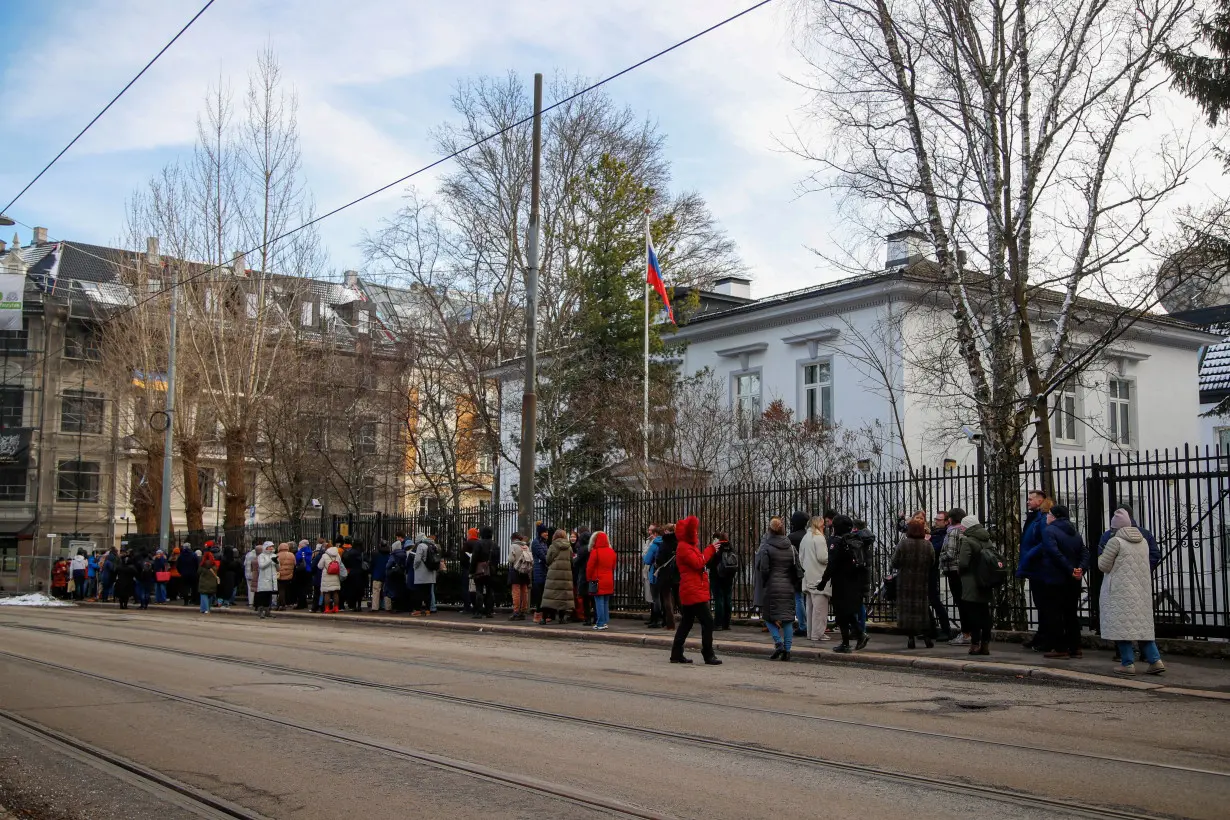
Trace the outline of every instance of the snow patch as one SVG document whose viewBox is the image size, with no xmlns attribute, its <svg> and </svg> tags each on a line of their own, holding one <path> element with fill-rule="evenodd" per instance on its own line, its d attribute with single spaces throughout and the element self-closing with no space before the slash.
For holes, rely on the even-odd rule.
<svg viewBox="0 0 1230 820">
<path fill-rule="evenodd" d="M 48 607 L 71 607 L 73 604 L 50 597 L 42 593 L 32 593 L 24 595 L 6 598 L 0 598 L 0 606 Z"/>
</svg>

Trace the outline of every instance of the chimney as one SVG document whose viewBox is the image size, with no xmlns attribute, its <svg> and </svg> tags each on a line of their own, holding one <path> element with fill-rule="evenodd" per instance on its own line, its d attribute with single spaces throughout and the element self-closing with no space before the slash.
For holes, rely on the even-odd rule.
<svg viewBox="0 0 1230 820">
<path fill-rule="evenodd" d="M 146 259 L 147 263 L 153 266 L 160 266 L 159 245 L 159 239 L 156 237 L 147 237 L 147 250 Z"/>
<path fill-rule="evenodd" d="M 36 226 L 33 229 L 33 244 L 37 245 L 48 243 L 48 228 Z"/>
<path fill-rule="evenodd" d="M 359 288 L 359 275 L 357 271 L 353 270 L 344 271 L 344 284 L 350 288 Z"/>
<path fill-rule="evenodd" d="M 886 268 L 894 268 L 908 265 L 929 257 L 933 250 L 932 246 L 927 235 L 919 231 L 910 229 L 896 232 L 887 236 L 887 251 Z"/>
<path fill-rule="evenodd" d="M 244 277 L 246 274 L 246 262 L 244 253 L 240 251 L 235 251 L 234 254 L 232 269 L 233 269 L 233 275 L 237 277 Z"/>
<path fill-rule="evenodd" d="M 751 299 L 751 280 L 745 277 L 733 276 L 728 276 L 715 281 L 713 288 L 713 292 L 731 296 L 738 298 Z"/>
</svg>

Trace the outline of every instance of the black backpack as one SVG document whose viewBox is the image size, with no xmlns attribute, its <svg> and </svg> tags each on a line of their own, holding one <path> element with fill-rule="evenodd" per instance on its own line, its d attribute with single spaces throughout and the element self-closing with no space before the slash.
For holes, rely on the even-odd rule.
<svg viewBox="0 0 1230 820">
<path fill-rule="evenodd" d="M 715 569 L 718 577 L 722 579 L 730 579 L 737 575 L 740 565 L 740 560 L 738 555 L 733 548 L 728 548 L 718 552 L 718 561 Z"/>
<path fill-rule="evenodd" d="M 434 572 L 439 570 L 440 566 L 440 559 L 437 545 L 430 541 L 426 541 L 427 550 L 423 560 L 423 565 L 429 570 Z"/>
<path fill-rule="evenodd" d="M 983 588 L 994 589 L 1006 583 L 1009 575 L 1007 561 L 999 550 L 988 544 L 979 551 L 974 562 L 974 577 L 978 586 Z"/>
</svg>

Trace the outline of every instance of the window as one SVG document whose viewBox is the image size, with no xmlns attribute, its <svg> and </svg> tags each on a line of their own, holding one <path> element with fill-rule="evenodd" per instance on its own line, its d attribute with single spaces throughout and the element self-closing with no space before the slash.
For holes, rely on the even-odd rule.
<svg viewBox="0 0 1230 820">
<path fill-rule="evenodd" d="M 358 334 L 368 334 L 370 329 L 370 314 L 365 310 L 359 309 L 357 317 Z"/>
<path fill-rule="evenodd" d="M 1131 381 L 1112 377 L 1109 381 L 1109 432 L 1112 443 L 1129 447 L 1131 443 L 1132 426 L 1131 421 Z"/>
<path fill-rule="evenodd" d="M 0 390 L 0 429 L 19 428 L 23 426 L 24 390 L 20 388 L 5 388 Z"/>
<path fill-rule="evenodd" d="M 832 404 L 832 387 L 831 362 L 825 361 L 803 365 L 804 411 L 802 415 L 804 420 L 810 423 L 832 424 L 833 419 Z"/>
<path fill-rule="evenodd" d="M 6 467 L 0 469 L 0 501 L 26 501 L 27 485 L 27 467 Z"/>
<path fill-rule="evenodd" d="M 1216 430 L 1217 438 L 1217 443 L 1222 453 L 1230 453 L 1230 427 L 1221 427 Z"/>
<path fill-rule="evenodd" d="M 313 303 L 309 301 L 301 303 L 300 309 L 301 313 L 300 319 L 301 325 L 306 327 L 313 325 Z"/>
<path fill-rule="evenodd" d="M 1077 396 L 1075 387 L 1068 386 L 1063 388 L 1055 394 L 1052 414 L 1054 439 L 1058 442 L 1073 444 L 1078 443 L 1077 432 Z"/>
<path fill-rule="evenodd" d="M 98 334 L 94 326 L 78 322 L 70 322 L 66 329 L 65 334 L 64 357 L 71 359 L 97 361 L 100 357 L 100 350 Z"/>
<path fill-rule="evenodd" d="M 28 319 L 23 319 L 21 330 L 0 331 L 0 350 L 9 355 L 18 354 L 24 354 L 28 349 Z"/>
<path fill-rule="evenodd" d="M 749 373 L 736 376 L 735 381 L 735 406 L 739 437 L 743 439 L 749 439 L 755 433 L 761 413 L 761 385 L 759 373 Z"/>
<path fill-rule="evenodd" d="M 494 471 L 495 458 L 489 447 L 485 445 L 481 447 L 477 457 L 476 465 L 477 473 L 481 475 L 492 475 Z"/>
<path fill-rule="evenodd" d="M 430 475 L 442 475 L 445 471 L 445 460 L 441 443 L 437 438 L 424 436 L 419 439 L 417 449 L 420 471 Z"/>
<path fill-rule="evenodd" d="M 99 501 L 100 469 L 98 462 L 70 461 L 61 461 L 58 465 L 57 501 L 96 503 Z"/>
<path fill-rule="evenodd" d="M 376 483 L 374 478 L 369 476 L 363 479 L 358 490 L 358 499 L 361 512 L 374 512 L 376 508 Z"/>
<path fill-rule="evenodd" d="M 433 496 L 421 496 L 419 499 L 419 516 L 434 516 L 438 514 L 440 509 L 440 504 L 439 499 Z"/>
<path fill-rule="evenodd" d="M 357 453 L 361 456 L 367 456 L 375 454 L 377 450 L 377 425 L 375 421 L 367 420 L 360 423 L 358 430 L 357 443 Z"/>
<path fill-rule="evenodd" d="M 18 545 L 17 538 L 12 536 L 0 537 L 0 572 L 7 573 L 14 573 L 18 571 Z"/>
<path fill-rule="evenodd" d="M 75 391 L 63 395 L 61 402 L 61 432 L 71 433 L 102 434 L 104 400 L 100 395 L 83 391 Z"/>
<path fill-rule="evenodd" d="M 203 508 L 208 508 L 213 507 L 215 503 L 216 481 L 216 471 L 212 468 L 198 468 L 198 480 L 201 503 Z"/>
</svg>

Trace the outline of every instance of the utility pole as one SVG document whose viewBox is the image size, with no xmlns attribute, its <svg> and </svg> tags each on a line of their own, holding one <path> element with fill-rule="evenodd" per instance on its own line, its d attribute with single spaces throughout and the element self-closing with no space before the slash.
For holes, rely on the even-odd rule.
<svg viewBox="0 0 1230 820">
<path fill-rule="evenodd" d="M 532 158 L 531 201 L 527 247 L 528 270 L 526 280 L 526 339 L 524 388 L 522 408 L 519 496 L 519 530 L 531 538 L 534 533 L 534 507 L 535 489 L 534 485 L 536 438 L 536 324 L 538 312 L 539 244 L 540 225 L 539 219 L 542 92 L 542 73 L 536 73 L 534 77 L 534 104 Z"/>
<path fill-rule="evenodd" d="M 159 537 L 159 544 L 165 556 L 170 554 L 169 543 L 171 524 L 171 498 L 173 467 L 173 425 L 176 361 L 177 309 L 176 281 L 171 281 L 169 287 L 171 299 L 169 315 L 168 365 L 166 380 L 166 417 L 161 496 L 161 515 Z M 170 274 L 169 266 L 165 266 L 164 273 Z"/>
</svg>

